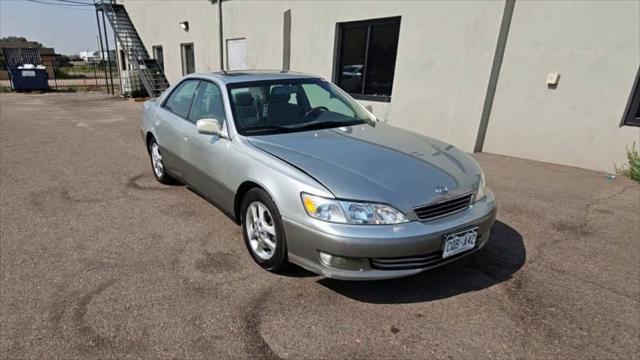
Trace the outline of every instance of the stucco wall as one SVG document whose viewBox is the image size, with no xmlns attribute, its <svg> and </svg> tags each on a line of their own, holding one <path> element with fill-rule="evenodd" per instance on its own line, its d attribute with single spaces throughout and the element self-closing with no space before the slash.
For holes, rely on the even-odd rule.
<svg viewBox="0 0 640 360">
<path fill-rule="evenodd" d="M 316 1 L 280 2 L 231 1 L 224 4 L 225 38 L 246 37 L 248 42 L 249 66 L 257 68 L 280 68 L 282 63 L 282 30 L 283 12 L 291 8 L 291 69 L 320 75 L 328 79 L 332 77 L 336 23 L 401 15 L 401 24 L 391 103 L 362 101 L 366 105 L 371 105 L 376 116 L 396 125 L 441 139 L 468 151 L 473 150 L 492 62 L 504 3 L 495 1 L 452 2 L 448 1 L 415 1 L 371 2 L 355 1 L 327 2 Z"/>
<path fill-rule="evenodd" d="M 515 7 L 485 144 L 484 151 L 611 172 L 614 163 L 621 164 L 625 158 L 625 144 L 640 140 L 640 129 L 631 127 L 619 127 L 640 61 L 640 1 L 517 1 Z M 560 72 L 561 76 L 557 89 L 548 89 L 544 81 L 548 72 Z"/>
<path fill-rule="evenodd" d="M 218 52 L 217 8 L 207 1 L 167 1 L 145 0 L 118 1 L 124 4 L 149 53 L 152 54 L 152 46 L 163 45 L 163 50 L 165 73 L 170 83 L 174 83 L 182 77 L 181 48 L 181 43 L 194 43 L 194 49 L 196 72 L 211 72 L 219 69 Z M 180 25 L 182 21 L 189 21 L 189 31 L 187 32 L 181 29 Z"/>
<path fill-rule="evenodd" d="M 514 12 L 485 142 L 484 151 L 605 171 L 624 161 L 624 145 L 639 140 L 639 128 L 618 127 L 640 60 L 640 3 L 636 1 L 529 1 L 517 0 Z M 402 16 L 391 103 L 361 101 L 366 105 L 372 105 L 375 115 L 392 124 L 441 139 L 467 151 L 472 151 L 477 135 L 504 7 L 504 1 L 246 1 L 223 1 L 224 39 L 247 38 L 247 63 L 250 68 L 281 68 L 283 47 L 283 13 L 291 8 L 291 69 L 320 75 L 328 79 L 332 77 L 336 23 L 393 16 Z M 196 69 L 199 73 L 219 70 L 218 54 L 217 7 L 206 0 L 172 1 L 122 0 L 149 51 L 153 45 L 163 45 L 165 68 L 169 81 L 173 83 L 181 77 L 180 43 L 194 42 Z M 560 72 L 562 77 L 556 90 L 548 89 L 544 81 L 547 72 Z M 189 21 L 190 31 L 185 33 L 179 26 L 180 21 Z"/>
<path fill-rule="evenodd" d="M 332 77 L 336 23 L 341 22 L 395 16 L 402 16 L 392 97 L 391 103 L 361 101 L 366 105 L 371 105 L 376 116 L 398 126 L 414 130 L 451 143 L 467 151 L 473 149 L 492 61 L 504 3 L 497 1 L 476 1 L 460 2 L 438 1 L 367 1 L 314 2 L 310 1 L 223 1 L 224 39 L 247 38 L 247 63 L 250 68 L 282 68 L 283 13 L 291 8 L 291 69 L 320 75 L 328 79 Z M 218 70 L 217 14 L 216 6 L 206 1 L 166 2 L 131 0 L 123 2 L 150 52 L 153 45 L 163 45 L 165 66 L 168 78 L 172 83 L 181 77 L 180 43 L 194 42 L 197 71 Z M 185 32 L 178 27 L 180 21 L 190 21 L 190 31 Z"/>
</svg>

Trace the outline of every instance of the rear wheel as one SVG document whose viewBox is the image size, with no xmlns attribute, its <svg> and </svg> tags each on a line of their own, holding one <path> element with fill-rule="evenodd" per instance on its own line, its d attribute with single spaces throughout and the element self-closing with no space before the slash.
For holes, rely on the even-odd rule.
<svg viewBox="0 0 640 360">
<path fill-rule="evenodd" d="M 280 214 L 275 204 L 267 192 L 259 188 L 254 188 L 247 193 L 242 202 L 242 227 L 245 244 L 255 262 L 265 269 L 272 272 L 279 272 L 285 269 L 288 265 L 286 243 Z"/>
<path fill-rule="evenodd" d="M 163 184 L 172 184 L 176 181 L 167 173 L 163 160 L 158 143 L 153 137 L 149 143 L 149 151 L 150 157 L 153 173 L 157 181 Z"/>
</svg>

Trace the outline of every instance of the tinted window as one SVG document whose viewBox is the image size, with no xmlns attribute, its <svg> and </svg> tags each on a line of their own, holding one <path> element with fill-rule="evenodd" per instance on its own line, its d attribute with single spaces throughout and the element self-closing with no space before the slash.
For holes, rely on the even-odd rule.
<svg viewBox="0 0 640 360">
<path fill-rule="evenodd" d="M 165 103 L 164 107 L 168 110 L 184 118 L 187 118 L 195 91 L 199 81 L 195 80 L 188 80 L 183 82 L 173 91 L 168 99 Z"/>
<path fill-rule="evenodd" d="M 338 51 L 335 73 L 336 83 L 344 90 L 353 95 L 375 99 L 387 100 L 391 97 L 400 26 L 400 17 L 344 23 L 339 24 Z"/>
<path fill-rule="evenodd" d="M 163 51 L 163 47 L 161 46 L 153 46 L 153 51 L 154 57 L 157 61 L 158 64 L 163 67 L 164 62 Z"/>
<path fill-rule="evenodd" d="M 367 26 L 361 26 L 359 27 L 347 27 L 343 29 L 342 36 L 342 43 L 341 64 L 338 85 L 343 89 L 349 93 L 362 93 L 362 88 L 363 72 L 365 59 L 367 35 Z"/>
<path fill-rule="evenodd" d="M 182 65 L 183 75 L 191 74 L 195 72 L 195 65 L 194 48 L 193 44 L 181 44 L 182 58 Z"/>
<path fill-rule="evenodd" d="M 213 118 L 219 120 L 222 126 L 225 119 L 223 103 L 221 92 L 217 86 L 209 82 L 203 81 L 197 91 L 190 113 L 189 120 L 194 123 L 201 119 L 208 118 Z"/>
<path fill-rule="evenodd" d="M 126 57 L 124 50 L 120 50 L 119 52 L 120 60 L 120 69 L 123 70 L 127 70 L 127 66 Z"/>
<path fill-rule="evenodd" d="M 364 94 L 369 95 L 391 95 L 397 49 L 399 30 L 399 23 L 393 24 L 375 25 L 371 27 L 369 53 L 367 58 L 366 71 L 366 81 L 364 90 Z"/>
<path fill-rule="evenodd" d="M 636 78 L 632 91 L 623 120 L 623 125 L 636 126 L 640 126 L 640 70 L 639 68 Z"/>
</svg>

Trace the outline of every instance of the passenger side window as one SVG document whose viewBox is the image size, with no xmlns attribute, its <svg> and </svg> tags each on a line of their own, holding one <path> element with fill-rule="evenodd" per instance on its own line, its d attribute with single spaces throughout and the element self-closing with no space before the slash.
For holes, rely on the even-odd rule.
<svg viewBox="0 0 640 360">
<path fill-rule="evenodd" d="M 186 80 L 178 86 L 178 88 L 172 92 L 167 101 L 165 102 L 164 107 L 168 110 L 186 119 L 188 115 L 192 100 L 197 86 L 199 82 L 198 80 Z"/>
<path fill-rule="evenodd" d="M 217 119 L 222 126 L 225 120 L 224 108 L 221 91 L 215 84 L 205 81 L 204 80 L 198 90 L 192 106 L 189 121 L 195 124 L 199 119 L 212 118 Z"/>
<path fill-rule="evenodd" d="M 310 84 L 303 84 L 302 87 L 311 107 L 313 108 L 319 106 L 325 106 L 332 112 L 339 113 L 351 117 L 356 117 L 356 113 L 341 101 L 330 96 L 331 94 L 326 90 L 319 86 Z"/>
</svg>

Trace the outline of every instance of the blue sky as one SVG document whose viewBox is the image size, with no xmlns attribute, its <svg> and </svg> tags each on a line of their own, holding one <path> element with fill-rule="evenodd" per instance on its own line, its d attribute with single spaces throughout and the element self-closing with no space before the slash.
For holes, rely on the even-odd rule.
<svg viewBox="0 0 640 360">
<path fill-rule="evenodd" d="M 90 6 L 77 6 L 55 0 L 38 0 L 34 1 L 20 0 L 0 0 L 0 37 L 11 36 L 23 36 L 30 40 L 38 41 L 47 47 L 55 48 L 56 53 L 69 54 L 76 54 L 84 50 L 98 50 L 97 29 L 94 7 Z M 113 50 L 113 35 L 107 23 L 111 47 Z M 92 4 L 94 0 L 73 0 L 73 1 Z"/>
</svg>

